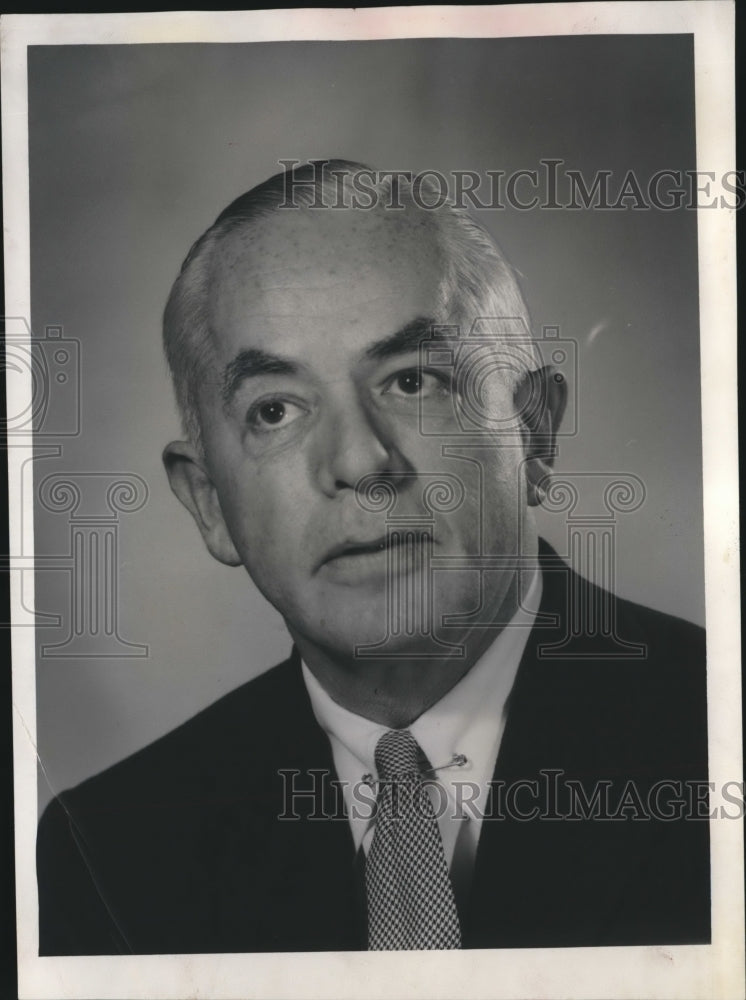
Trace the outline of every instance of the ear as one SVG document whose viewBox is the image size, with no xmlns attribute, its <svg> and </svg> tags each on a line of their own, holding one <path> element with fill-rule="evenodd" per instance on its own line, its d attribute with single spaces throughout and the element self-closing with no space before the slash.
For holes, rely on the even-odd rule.
<svg viewBox="0 0 746 1000">
<path fill-rule="evenodd" d="M 208 549 L 215 559 L 227 565 L 234 566 L 241 565 L 242 561 L 231 539 L 223 514 L 215 485 L 209 475 L 203 458 L 189 442 L 177 441 L 166 446 L 163 453 L 163 460 L 172 490 L 194 518 Z"/>
<path fill-rule="evenodd" d="M 553 467 L 556 449 L 556 435 L 567 404 L 567 385 L 565 377 L 550 365 L 527 373 L 516 388 L 515 403 L 524 436 L 525 468 L 529 506 L 540 506 L 546 492 L 547 481 Z"/>
</svg>

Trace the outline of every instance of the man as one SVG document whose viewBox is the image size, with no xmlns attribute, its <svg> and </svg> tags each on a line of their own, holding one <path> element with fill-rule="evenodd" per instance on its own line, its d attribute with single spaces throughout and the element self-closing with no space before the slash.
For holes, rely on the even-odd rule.
<svg viewBox="0 0 746 1000">
<path fill-rule="evenodd" d="M 172 489 L 193 516 L 213 557 L 240 566 L 283 616 L 294 645 L 290 659 L 224 698 L 161 740 L 56 800 L 42 820 L 38 844 L 42 954 L 62 954 L 547 946 L 706 942 L 709 938 L 708 826 L 680 807 L 688 789 L 707 778 L 704 642 L 695 626 L 614 598 L 576 576 L 537 536 L 532 509 L 546 497 L 565 382 L 538 360 L 517 280 L 494 242 L 464 213 L 409 185 L 400 177 L 375 178 L 362 165 L 327 161 L 274 177 L 231 204 L 192 249 L 172 290 L 164 320 L 165 344 L 187 436 L 163 453 Z M 628 640 L 630 654 L 619 656 L 618 634 Z"/>
</svg>

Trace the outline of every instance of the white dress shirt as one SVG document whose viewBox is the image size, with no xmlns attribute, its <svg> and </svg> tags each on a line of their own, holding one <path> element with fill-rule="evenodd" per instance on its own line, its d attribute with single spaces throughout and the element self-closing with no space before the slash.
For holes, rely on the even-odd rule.
<svg viewBox="0 0 746 1000">
<path fill-rule="evenodd" d="M 541 598 L 541 573 L 536 569 L 522 606 L 478 661 L 451 690 L 407 727 L 426 755 L 434 771 L 429 789 L 457 899 L 466 892 L 472 871 L 488 792 L 506 722 L 506 705 Z M 329 738 L 338 780 L 341 784 L 355 847 L 368 851 L 374 832 L 373 804 L 376 796 L 369 782 L 376 779 L 375 750 L 378 740 L 390 728 L 355 714 L 334 702 L 304 662 L 301 669 L 316 719 Z M 463 766 L 447 766 L 456 754 L 467 758 Z"/>
</svg>

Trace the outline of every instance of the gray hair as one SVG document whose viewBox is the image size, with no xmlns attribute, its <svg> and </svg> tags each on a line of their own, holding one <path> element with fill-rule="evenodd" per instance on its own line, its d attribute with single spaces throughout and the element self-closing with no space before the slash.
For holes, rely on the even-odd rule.
<svg viewBox="0 0 746 1000">
<path fill-rule="evenodd" d="M 362 164 L 344 160 L 314 161 L 280 172 L 233 201 L 191 248 L 171 289 L 163 320 L 163 342 L 185 434 L 194 445 L 201 448 L 202 440 L 199 406 L 199 387 L 210 362 L 213 341 L 206 309 L 215 249 L 225 236 L 290 206 L 287 191 L 292 190 L 292 207 L 308 212 L 327 206 L 349 206 L 347 198 L 356 193 L 359 205 L 360 189 L 354 187 L 355 177 L 364 173 L 371 182 L 364 189 L 376 206 L 396 204 L 425 211 L 434 221 L 433 230 L 444 268 L 439 287 L 439 314 L 445 321 L 456 322 L 466 333 L 477 319 L 489 323 L 490 335 L 501 341 L 509 338 L 525 361 L 524 370 L 539 366 L 537 351 L 531 339 L 530 317 L 513 270 L 492 237 L 463 209 L 444 199 L 440 188 L 422 174 L 417 180 L 418 200 L 414 198 L 411 178 L 392 172 L 379 173 Z M 433 208 L 424 207 L 424 196 L 434 196 Z M 367 206 L 352 209 L 365 211 Z"/>
</svg>

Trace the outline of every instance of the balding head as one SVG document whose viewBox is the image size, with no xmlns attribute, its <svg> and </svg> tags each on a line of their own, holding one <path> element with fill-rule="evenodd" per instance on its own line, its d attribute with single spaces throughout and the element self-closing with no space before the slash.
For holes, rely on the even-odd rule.
<svg viewBox="0 0 746 1000">
<path fill-rule="evenodd" d="M 438 203 L 437 190 L 429 203 L 426 181 L 420 185 L 419 198 L 415 201 L 409 181 L 387 175 L 372 184 L 375 172 L 361 164 L 337 160 L 311 164 L 277 174 L 232 202 L 191 249 L 170 294 L 164 317 L 164 344 L 185 431 L 191 442 L 201 446 L 200 386 L 210 375 L 216 326 L 221 320 L 221 291 L 242 283 L 241 295 L 244 305 L 277 277 L 294 272 L 297 279 L 311 261 L 318 276 L 320 269 L 349 286 L 364 272 L 367 280 L 375 269 L 381 296 L 396 295 L 402 269 L 396 263 L 406 258 L 410 268 L 438 274 L 430 315 L 440 323 L 458 325 L 465 336 L 477 319 L 490 318 L 490 335 L 515 339 L 516 321 L 523 332 L 523 357 L 532 357 L 529 316 L 514 274 L 492 238 L 463 211 L 448 203 L 429 211 L 422 204 Z M 356 180 L 364 175 L 371 196 L 363 200 Z M 298 302 L 299 322 L 310 307 L 308 301 Z M 371 282 L 366 280 L 360 283 L 370 292 Z"/>
</svg>

